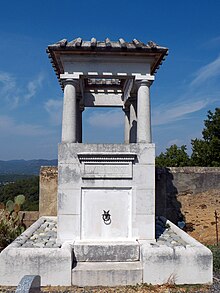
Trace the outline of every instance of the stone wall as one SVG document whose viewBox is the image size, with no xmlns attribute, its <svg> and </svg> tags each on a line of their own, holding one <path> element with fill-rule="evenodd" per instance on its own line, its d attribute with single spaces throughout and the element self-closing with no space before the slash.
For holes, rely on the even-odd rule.
<svg viewBox="0 0 220 293">
<path fill-rule="evenodd" d="M 50 166 L 48 167 L 44 166 L 46 167 L 41 167 L 40 172 L 40 179 L 39 204 L 39 216 L 56 216 L 57 214 L 57 198 L 58 172 L 57 167 L 54 167 Z"/>
<path fill-rule="evenodd" d="M 216 239 L 215 210 L 216 210 L 220 218 L 220 168 L 196 167 L 175 167 L 170 168 L 156 168 L 156 214 L 164 216 L 175 223 L 182 220 L 186 221 L 186 229 L 188 233 L 201 242 L 208 244 L 212 244 L 216 243 Z M 219 225 L 219 234 L 220 232 L 220 223 Z"/>
<path fill-rule="evenodd" d="M 24 223 L 27 228 L 31 226 L 37 219 L 38 221 L 39 216 L 39 212 L 37 211 L 20 211 L 19 214 L 20 217 L 22 217 L 24 213 L 24 217 L 23 219 Z"/>
<path fill-rule="evenodd" d="M 214 213 L 216 210 L 220 218 L 220 168 L 190 167 L 175 167 L 170 168 L 156 168 L 156 215 L 162 215 L 175 223 L 179 221 L 184 220 L 186 223 L 187 232 L 201 242 L 211 244 L 216 242 L 216 229 Z M 40 199 L 39 208 L 40 216 L 45 215 L 56 215 L 57 211 L 57 167 L 42 167 L 40 175 Z M 219 235 L 220 233 L 220 222 L 219 224 Z"/>
</svg>

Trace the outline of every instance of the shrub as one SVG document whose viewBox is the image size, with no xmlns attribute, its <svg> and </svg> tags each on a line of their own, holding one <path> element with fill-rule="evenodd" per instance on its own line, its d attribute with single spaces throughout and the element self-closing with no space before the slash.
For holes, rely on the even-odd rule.
<svg viewBox="0 0 220 293">
<path fill-rule="evenodd" d="M 220 272 L 220 246 L 214 245 L 209 245 L 208 248 L 212 251 L 213 255 L 213 268 L 215 272 Z"/>
<path fill-rule="evenodd" d="M 26 227 L 25 226 L 23 222 L 24 214 L 24 212 L 21 218 L 19 215 L 20 208 L 23 203 L 24 203 L 25 199 L 24 195 L 19 195 L 14 198 L 14 201 L 11 200 L 7 201 L 6 205 L 2 204 L 1 203 L 0 216 L 0 247 L 4 248 L 8 245 L 24 231 Z"/>
</svg>

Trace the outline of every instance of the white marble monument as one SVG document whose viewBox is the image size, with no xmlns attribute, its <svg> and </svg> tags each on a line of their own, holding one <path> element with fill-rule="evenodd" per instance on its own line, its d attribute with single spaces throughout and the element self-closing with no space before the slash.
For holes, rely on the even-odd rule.
<svg viewBox="0 0 220 293">
<path fill-rule="evenodd" d="M 166 55 L 168 50 L 151 42 L 146 45 L 136 40 L 131 43 L 126 43 L 122 38 L 117 42 L 110 42 L 109 38 L 102 42 L 97 42 L 94 38 L 90 42 L 86 42 L 79 38 L 69 44 L 65 39 L 47 48 L 64 91 L 62 134 L 62 141 L 59 147 L 58 163 L 59 167 L 58 198 L 58 238 L 61 242 L 79 240 L 155 240 L 155 146 L 152 142 L 151 133 L 150 87 L 154 79 L 155 72 Z M 124 144 L 83 144 L 82 139 L 82 112 L 85 107 L 100 107 L 120 107 L 124 113 L 125 118 L 124 129 Z M 106 211 L 106 217 L 110 217 L 108 225 L 103 218 Z"/>
<path fill-rule="evenodd" d="M 108 38 L 100 43 L 93 38 L 89 42 L 78 38 L 72 41 L 63 40 L 48 47 L 47 51 L 64 92 L 62 134 L 62 141 L 59 145 L 58 158 L 58 217 L 42 217 L 5 249 L 0 253 L 0 285 L 17 285 L 22 277 L 27 274 L 41 275 L 42 285 L 59 285 L 98 286 L 133 285 L 140 283 L 163 284 L 171 281 L 178 284 L 212 283 L 212 255 L 209 250 L 163 217 L 159 217 L 155 226 L 155 146 L 152 142 L 151 133 L 150 90 L 157 69 L 168 52 L 167 48 L 161 47 L 152 42 L 145 44 L 135 39 L 131 42 L 125 42 L 122 38 L 117 42 L 111 42 Z M 82 142 L 82 113 L 85 107 L 120 107 L 124 114 L 124 144 L 86 144 Z"/>
</svg>

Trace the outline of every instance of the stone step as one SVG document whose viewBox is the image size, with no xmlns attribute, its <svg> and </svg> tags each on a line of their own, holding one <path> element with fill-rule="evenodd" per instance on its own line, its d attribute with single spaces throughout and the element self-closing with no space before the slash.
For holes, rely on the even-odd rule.
<svg viewBox="0 0 220 293">
<path fill-rule="evenodd" d="M 137 241 L 121 241 L 106 242 L 76 241 L 74 244 L 74 255 L 77 262 L 103 262 L 107 261 L 110 262 L 127 262 L 138 261 L 140 258 L 140 247 Z"/>
<path fill-rule="evenodd" d="M 73 270 L 72 268 L 72 285 L 74 285 L 82 287 L 87 286 L 108 286 L 129 285 L 135 285 L 138 283 L 142 283 L 142 274 L 143 276 L 142 267 L 142 263 L 139 261 L 135 262 L 79 262 Z"/>
</svg>

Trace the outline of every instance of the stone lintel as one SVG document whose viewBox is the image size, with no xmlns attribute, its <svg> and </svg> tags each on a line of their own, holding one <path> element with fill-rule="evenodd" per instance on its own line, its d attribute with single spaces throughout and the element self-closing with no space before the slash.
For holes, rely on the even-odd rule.
<svg viewBox="0 0 220 293">
<path fill-rule="evenodd" d="M 136 159 L 136 154 L 128 153 L 78 153 L 78 157 L 81 164 L 82 178 L 123 178 L 132 179 L 133 173 L 132 162 Z"/>
<path fill-rule="evenodd" d="M 100 93 L 92 92 L 85 92 L 84 95 L 84 99 L 83 103 L 85 107 L 95 107 L 93 106 L 101 107 L 99 106 L 106 107 L 123 107 L 124 105 L 124 103 L 122 99 L 122 94 L 121 92 L 115 93 L 98 92 Z"/>
</svg>

